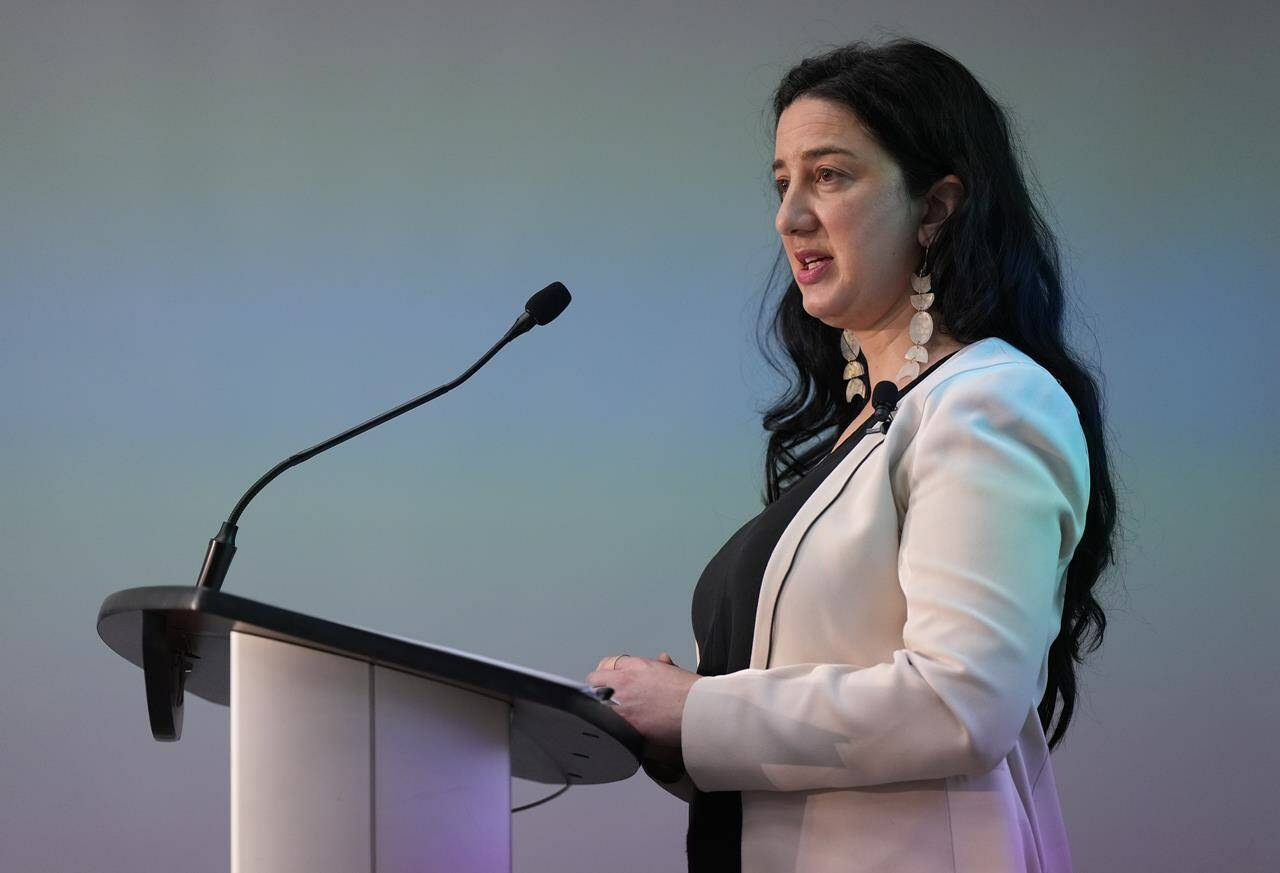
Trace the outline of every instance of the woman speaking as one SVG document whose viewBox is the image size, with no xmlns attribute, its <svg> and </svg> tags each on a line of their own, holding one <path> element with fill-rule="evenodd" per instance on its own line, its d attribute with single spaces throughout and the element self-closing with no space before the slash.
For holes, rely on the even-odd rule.
<svg viewBox="0 0 1280 873">
<path fill-rule="evenodd" d="M 969 72 L 951 56 L 918 41 L 898 39 L 876 48 L 858 42 L 803 61 L 784 76 L 773 97 L 776 226 L 782 249 L 774 275 L 789 278 L 770 325 L 788 359 L 791 386 L 766 414 L 765 508 L 732 536 L 708 563 L 691 598 L 697 672 L 682 670 L 667 656 L 607 655 L 585 681 L 614 689 L 615 709 L 646 738 L 645 771 L 689 805 L 688 869 L 756 873 L 993 873 L 1070 871 L 1070 855 L 1049 753 L 1062 739 L 1076 703 L 1075 663 L 1100 644 L 1106 619 L 1091 590 L 1112 558 L 1116 510 L 1096 380 L 1065 345 L 1062 326 L 1064 298 L 1056 243 L 1028 194 L 1004 112 Z"/>
</svg>

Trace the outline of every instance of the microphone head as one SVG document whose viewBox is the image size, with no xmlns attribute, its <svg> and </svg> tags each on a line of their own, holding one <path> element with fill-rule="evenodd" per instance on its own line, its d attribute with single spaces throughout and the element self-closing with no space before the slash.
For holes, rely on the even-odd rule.
<svg viewBox="0 0 1280 873">
<path fill-rule="evenodd" d="M 883 406 L 892 407 L 896 405 L 900 393 L 898 386 L 892 381 L 885 380 L 877 383 L 874 387 L 872 394 L 872 402 L 873 408 L 878 409 Z"/>
<path fill-rule="evenodd" d="M 525 310 L 539 326 L 547 324 L 557 317 L 568 305 L 571 300 L 571 296 L 566 287 L 560 282 L 553 282 L 534 294 L 526 303 Z"/>
</svg>

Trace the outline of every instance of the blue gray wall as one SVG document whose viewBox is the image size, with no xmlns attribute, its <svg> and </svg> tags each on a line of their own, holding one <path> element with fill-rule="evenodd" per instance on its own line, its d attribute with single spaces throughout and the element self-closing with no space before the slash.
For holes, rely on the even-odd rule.
<svg viewBox="0 0 1280 873">
<path fill-rule="evenodd" d="M 281 457 L 454 376 L 506 329 L 532 290 L 562 279 L 576 296 L 562 319 L 517 341 L 460 391 L 281 478 L 247 512 L 228 590 L 304 612 L 475 651 L 579 679 L 605 654 L 669 652 L 691 668 L 690 592 L 706 560 L 758 506 L 763 441 L 757 413 L 778 386 L 751 340 L 760 288 L 775 251 L 764 104 L 784 68 L 830 44 L 900 32 L 951 51 L 1011 108 L 1064 249 L 1078 311 L 1072 335 L 1104 372 L 1128 529 L 1122 585 L 1110 584 L 1108 642 L 1083 675 L 1085 700 L 1055 766 L 1079 870 L 1261 870 L 1280 850 L 1274 817 L 1277 586 L 1273 555 L 1277 412 L 1274 56 L 1263 56 L 1278 23 L 1274 4 L 1062 4 L 489 2 L 3 2 L 0 6 L 0 523 L 0 870 L 141 871 L 178 852 L 187 871 L 226 871 L 228 862 L 227 711 L 194 700 L 178 745 L 148 738 L 139 673 L 106 650 L 92 627 L 102 597 L 125 586 L 191 583 L 206 542 L 248 482 Z M 625 783 L 579 789 L 515 818 L 516 871 L 682 870 L 685 807 L 639 775 Z M 517 803 L 542 796 L 542 786 L 515 784 Z"/>
</svg>

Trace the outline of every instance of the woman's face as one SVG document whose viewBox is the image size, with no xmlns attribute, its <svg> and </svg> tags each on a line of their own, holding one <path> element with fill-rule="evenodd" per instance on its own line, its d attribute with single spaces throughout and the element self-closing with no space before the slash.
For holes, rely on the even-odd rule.
<svg viewBox="0 0 1280 873">
<path fill-rule="evenodd" d="M 856 115 L 842 104 L 815 97 L 800 97 L 784 110 L 776 128 L 774 174 L 776 187 L 782 196 L 775 222 L 802 295 L 804 310 L 830 326 L 870 331 L 891 325 L 909 305 L 910 276 L 917 269 L 924 250 L 919 236 L 925 201 L 912 202 L 905 192 L 901 172 L 887 153 L 863 130 Z"/>
</svg>

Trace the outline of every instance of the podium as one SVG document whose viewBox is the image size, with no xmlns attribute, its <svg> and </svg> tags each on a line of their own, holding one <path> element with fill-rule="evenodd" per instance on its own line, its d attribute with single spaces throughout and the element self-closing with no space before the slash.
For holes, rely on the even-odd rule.
<svg viewBox="0 0 1280 873">
<path fill-rule="evenodd" d="M 626 779 L 638 770 L 643 738 L 585 684 L 456 650 L 323 620 L 208 588 L 148 587 L 119 591 L 104 600 L 97 621 L 98 634 L 113 651 L 143 669 L 149 720 L 157 740 L 179 739 L 186 693 L 230 707 L 231 873 L 497 873 L 511 870 L 511 776 L 550 785 L 597 784 Z"/>
</svg>

